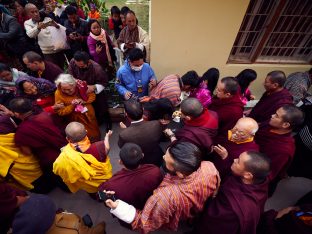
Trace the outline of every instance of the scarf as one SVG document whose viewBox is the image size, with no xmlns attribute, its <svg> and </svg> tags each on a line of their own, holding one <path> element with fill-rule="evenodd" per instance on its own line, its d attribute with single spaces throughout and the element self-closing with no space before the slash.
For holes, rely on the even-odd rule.
<svg viewBox="0 0 312 234">
<path fill-rule="evenodd" d="M 247 139 L 244 141 L 238 142 L 234 141 L 230 138 L 232 138 L 232 132 L 230 129 L 228 132 L 228 140 L 237 144 L 241 144 L 251 142 L 254 140 L 254 137 L 251 137 Z"/>
<path fill-rule="evenodd" d="M 91 32 L 90 33 L 90 37 L 96 40 L 97 41 L 101 41 L 105 46 L 106 54 L 108 59 L 109 65 L 109 66 L 113 66 L 112 59 L 109 51 L 109 47 L 106 39 L 106 33 L 104 29 L 101 29 L 101 31 L 100 35 L 97 36 L 95 35 Z"/>
<path fill-rule="evenodd" d="M 17 92 L 17 96 L 22 97 L 33 99 L 33 100 L 39 98 L 46 97 L 51 95 L 55 93 L 56 88 L 55 84 L 47 80 L 41 78 L 37 78 L 26 76 L 24 77 L 18 78 L 16 82 Z M 25 81 L 29 82 L 33 84 L 37 87 L 37 95 L 29 95 L 25 93 L 24 92 L 23 87 L 20 86 L 21 82 L 25 82 Z"/>
<path fill-rule="evenodd" d="M 76 143 L 69 143 L 70 146 L 75 150 L 82 153 L 89 149 L 91 145 L 90 141 L 87 135 L 84 139 Z"/>
</svg>

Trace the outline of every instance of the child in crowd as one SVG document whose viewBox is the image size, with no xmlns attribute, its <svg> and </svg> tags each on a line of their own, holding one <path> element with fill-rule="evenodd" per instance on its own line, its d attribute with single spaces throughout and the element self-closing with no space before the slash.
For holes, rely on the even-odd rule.
<svg viewBox="0 0 312 234">
<path fill-rule="evenodd" d="M 120 15 L 121 15 L 121 11 L 120 10 L 117 6 L 113 6 L 111 9 L 111 16 L 108 21 L 109 29 L 114 31 L 114 34 L 116 39 L 118 38 L 121 31 L 123 27 L 123 23 L 122 23 Z"/>
<path fill-rule="evenodd" d="M 94 3 L 90 3 L 90 10 L 88 14 L 88 20 L 92 19 L 96 19 L 96 20 L 100 18 L 101 16 L 99 12 L 98 10 L 97 12 L 96 5 Z"/>
</svg>

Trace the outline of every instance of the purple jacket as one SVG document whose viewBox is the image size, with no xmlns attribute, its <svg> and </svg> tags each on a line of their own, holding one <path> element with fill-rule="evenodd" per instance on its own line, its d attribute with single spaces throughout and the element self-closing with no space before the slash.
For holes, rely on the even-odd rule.
<svg viewBox="0 0 312 234">
<path fill-rule="evenodd" d="M 95 62 L 101 65 L 104 64 L 108 64 L 108 59 L 106 53 L 105 46 L 99 54 L 97 53 L 96 52 L 96 43 L 97 41 L 90 36 L 89 35 L 87 39 L 87 43 L 89 50 L 89 52 Z M 112 44 L 112 43 L 108 35 L 106 35 L 106 39 L 108 44 L 112 61 L 115 61 L 116 59 Z"/>
<path fill-rule="evenodd" d="M 203 81 L 199 86 L 199 87 L 195 89 L 195 90 L 191 92 L 190 97 L 193 97 L 198 99 L 204 107 L 207 107 L 211 102 L 211 96 L 210 92 L 207 88 L 207 86 Z"/>
</svg>

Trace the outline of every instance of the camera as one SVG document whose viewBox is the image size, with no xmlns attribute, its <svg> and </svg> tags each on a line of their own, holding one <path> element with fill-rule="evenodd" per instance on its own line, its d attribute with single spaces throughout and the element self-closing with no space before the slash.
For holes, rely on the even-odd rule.
<svg viewBox="0 0 312 234">
<path fill-rule="evenodd" d="M 116 201 L 116 199 L 114 195 L 115 194 L 108 194 L 102 191 L 98 191 L 96 195 L 98 201 L 103 202 L 104 202 L 109 199 L 113 200 L 111 201 Z"/>
</svg>

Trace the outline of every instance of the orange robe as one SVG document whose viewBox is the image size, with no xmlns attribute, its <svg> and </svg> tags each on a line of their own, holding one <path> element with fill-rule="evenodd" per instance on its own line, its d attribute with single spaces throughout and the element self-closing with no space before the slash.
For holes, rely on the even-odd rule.
<svg viewBox="0 0 312 234">
<path fill-rule="evenodd" d="M 68 116 L 70 122 L 75 121 L 82 123 L 85 127 L 87 131 L 87 135 L 92 143 L 100 140 L 101 135 L 100 134 L 99 127 L 96 119 L 94 110 L 91 104 L 96 99 L 96 95 L 93 93 L 88 94 L 88 98 L 84 105 L 88 110 L 88 111 L 84 113 L 76 112 L 75 110 L 75 106 L 71 104 L 74 99 L 82 99 L 77 91 L 72 97 L 62 93 L 60 89 L 57 89 L 55 93 L 55 103 L 64 103 L 64 108 L 57 110 L 57 114 L 61 116 Z"/>
</svg>

